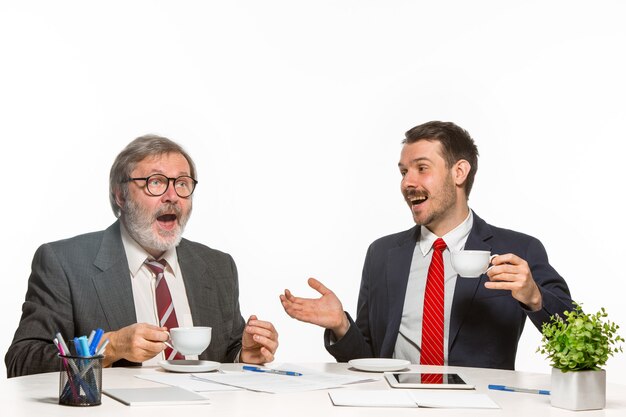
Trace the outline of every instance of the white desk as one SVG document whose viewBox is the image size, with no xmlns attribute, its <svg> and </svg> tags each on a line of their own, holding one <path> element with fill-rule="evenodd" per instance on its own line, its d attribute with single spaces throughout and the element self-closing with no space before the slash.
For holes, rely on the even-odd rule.
<svg viewBox="0 0 626 417">
<path fill-rule="evenodd" d="M 462 372 L 475 387 L 477 392 L 485 393 L 500 406 L 500 410 L 380 408 L 340 407 L 333 406 L 326 390 L 287 394 L 272 394 L 243 391 L 204 393 L 211 401 L 211 405 L 155 407 L 128 407 L 104 395 L 100 406 L 82 408 L 58 405 L 58 372 L 8 379 L 0 381 L 0 413 L 4 416 L 16 417 L 71 416 L 151 416 L 185 417 L 202 416 L 278 416 L 301 417 L 312 416 L 321 417 L 344 416 L 414 416 L 419 415 L 442 416 L 517 416 L 530 417 L 561 416 L 626 416 L 626 386 L 607 384 L 607 404 L 604 410 L 584 412 L 573 412 L 550 407 L 549 396 L 543 395 L 495 391 L 486 389 L 488 384 L 499 384 L 521 387 L 550 389 L 550 375 L 543 374 L 472 368 L 447 367 L 445 370 Z M 103 387 L 108 388 L 143 387 L 159 386 L 159 384 L 133 377 L 147 370 L 140 368 L 117 368 L 103 370 Z M 377 390 L 390 388 L 382 378 L 382 374 L 372 373 L 363 373 L 378 380 L 373 382 L 351 385 L 341 389 Z M 309 368 L 338 373 L 356 373 L 346 364 L 329 363 L 325 364 L 301 364 Z M 240 365 L 224 364 L 222 369 L 237 369 Z M 413 370 L 419 370 L 419 365 L 412 365 Z"/>
</svg>

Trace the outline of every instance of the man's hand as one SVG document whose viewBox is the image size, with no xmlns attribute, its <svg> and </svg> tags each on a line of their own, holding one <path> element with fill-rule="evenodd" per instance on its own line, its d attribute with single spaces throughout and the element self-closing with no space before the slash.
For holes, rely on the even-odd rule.
<svg viewBox="0 0 626 417">
<path fill-rule="evenodd" d="M 242 349 L 240 355 L 240 362 L 255 364 L 261 364 L 273 361 L 275 353 L 278 347 L 278 334 L 272 323 L 265 321 L 258 320 L 256 316 L 252 315 L 248 320 L 242 336 Z"/>
<path fill-rule="evenodd" d="M 295 319 L 320 326 L 332 330 L 338 340 L 343 337 L 348 330 L 350 325 L 340 301 L 334 293 L 317 280 L 313 278 L 309 278 L 308 282 L 309 286 L 319 292 L 322 296 L 317 299 L 312 299 L 296 297 L 286 288 L 284 295 L 280 294 L 280 299 L 284 309 L 288 315 Z"/>
<path fill-rule="evenodd" d="M 513 254 L 508 254 L 495 256 L 491 262 L 493 266 L 487 272 L 490 282 L 485 282 L 485 287 L 489 289 L 497 289 L 510 290 L 513 297 L 520 302 L 526 305 L 532 311 L 539 311 L 542 307 L 542 299 L 541 294 L 537 285 L 533 279 L 528 263 L 523 259 Z"/>
<path fill-rule="evenodd" d="M 168 340 L 167 328 L 163 327 L 159 327 L 145 323 L 136 323 L 116 331 L 108 332 L 104 334 L 101 340 L 109 339 L 109 343 L 106 348 L 106 353 L 103 362 L 103 366 L 107 367 L 117 360 L 124 359 L 134 362 L 142 362 L 151 359 L 162 351 L 165 347 L 164 342 Z"/>
</svg>

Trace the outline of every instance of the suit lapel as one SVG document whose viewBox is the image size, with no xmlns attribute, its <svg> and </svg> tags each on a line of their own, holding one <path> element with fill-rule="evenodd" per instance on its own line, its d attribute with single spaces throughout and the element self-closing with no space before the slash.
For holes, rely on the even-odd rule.
<svg viewBox="0 0 626 417">
<path fill-rule="evenodd" d="M 207 260 L 202 259 L 190 250 L 188 242 L 183 239 L 177 249 L 178 262 L 184 279 L 185 289 L 191 312 L 193 318 L 194 326 L 212 326 L 208 321 L 211 315 L 209 310 L 211 289 L 210 282 L 206 277 L 211 275 L 211 265 L 207 264 Z"/>
<path fill-rule="evenodd" d="M 384 325 L 387 329 L 381 348 L 381 357 L 391 357 L 395 346 L 400 326 L 405 299 L 408 280 L 413 254 L 417 240 L 417 235 L 419 232 L 419 227 L 414 227 L 408 231 L 399 242 L 397 247 L 390 249 L 387 254 L 387 269 L 386 273 L 387 279 L 388 309 L 388 321 Z"/>
<path fill-rule="evenodd" d="M 477 290 L 485 282 L 485 278 L 474 279 L 457 277 L 451 313 L 449 336 L 449 350 L 453 346 L 454 342 L 468 310 L 470 309 Z M 491 229 L 488 224 L 473 212 L 473 225 L 465 245 L 465 250 L 484 250 L 491 251 L 491 246 L 486 241 L 492 237 Z M 465 300 L 459 303 L 458 300 Z"/>
<path fill-rule="evenodd" d="M 92 280 L 105 315 L 109 330 L 116 330 L 135 323 L 136 319 L 132 287 L 128 263 L 121 238 L 119 220 L 104 231 L 100 249 L 94 261 L 95 267 L 100 271 L 93 276 Z M 208 302 L 211 289 L 207 280 L 199 277 L 206 276 L 210 273 L 211 266 L 196 255 L 189 248 L 188 243 L 184 238 L 177 249 L 178 262 L 182 272 L 187 296 L 195 326 L 211 326 L 204 319 L 210 317 L 208 309 Z"/>
<path fill-rule="evenodd" d="M 101 271 L 91 277 L 108 324 L 108 330 L 117 330 L 136 322 L 136 315 L 129 269 L 121 238 L 119 220 L 104 231 L 100 249 L 94 261 L 94 266 Z"/>
</svg>

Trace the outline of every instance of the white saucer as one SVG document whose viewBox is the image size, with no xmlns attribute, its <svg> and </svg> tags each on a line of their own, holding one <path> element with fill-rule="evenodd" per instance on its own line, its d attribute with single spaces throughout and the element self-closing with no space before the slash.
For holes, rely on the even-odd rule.
<svg viewBox="0 0 626 417">
<path fill-rule="evenodd" d="M 202 360 L 162 360 L 157 364 L 167 371 L 183 373 L 193 373 L 206 372 L 213 371 L 219 369 L 221 363 L 217 362 Z"/>
<path fill-rule="evenodd" d="M 353 368 L 364 371 L 375 372 L 386 372 L 397 371 L 405 369 L 410 365 L 410 361 L 401 359 L 381 358 L 364 358 L 362 359 L 353 359 L 348 362 Z"/>
</svg>

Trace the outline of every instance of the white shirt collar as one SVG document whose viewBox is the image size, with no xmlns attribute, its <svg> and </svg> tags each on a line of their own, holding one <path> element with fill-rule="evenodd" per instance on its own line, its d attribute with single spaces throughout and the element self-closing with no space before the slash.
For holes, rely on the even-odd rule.
<svg viewBox="0 0 626 417">
<path fill-rule="evenodd" d="M 473 213 L 470 208 L 468 215 L 465 220 L 452 230 L 444 235 L 442 238 L 450 251 L 459 251 L 463 249 L 473 225 Z M 419 246 L 423 256 L 426 256 L 431 249 L 434 242 L 438 237 L 426 227 L 422 225 L 420 228 L 420 233 Z"/>
<path fill-rule="evenodd" d="M 127 259 L 131 276 L 134 277 L 143 265 L 147 258 L 155 259 L 133 239 L 125 227 L 122 221 L 119 221 L 122 241 Z M 160 259 L 165 259 L 174 277 L 179 276 L 179 266 L 177 260 L 176 248 L 171 248 L 164 253 Z"/>
</svg>

